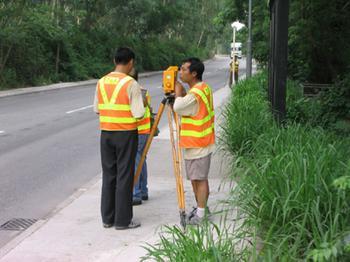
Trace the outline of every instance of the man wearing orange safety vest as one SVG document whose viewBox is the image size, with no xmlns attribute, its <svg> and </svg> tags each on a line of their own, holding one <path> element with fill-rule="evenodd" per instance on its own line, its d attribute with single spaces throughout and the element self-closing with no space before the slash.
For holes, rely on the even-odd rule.
<svg viewBox="0 0 350 262">
<path fill-rule="evenodd" d="M 206 83 L 202 81 L 202 77 L 204 70 L 204 64 L 197 58 L 189 58 L 183 62 L 179 73 L 181 81 L 188 84 L 190 88 L 188 94 L 179 82 L 176 83 L 175 92 L 176 98 L 174 104 L 174 111 L 181 115 L 180 145 L 184 150 L 184 155 L 187 178 L 191 181 L 197 204 L 193 209 L 188 216 L 188 224 L 200 224 L 204 218 L 207 207 L 207 203 L 209 195 L 209 190 L 208 175 L 210 167 L 211 155 L 214 150 L 215 144 L 214 119 L 213 99 L 212 90 Z"/>
<path fill-rule="evenodd" d="M 151 128 L 151 102 L 149 92 L 145 88 L 141 87 L 145 109 L 145 113 L 142 119 L 137 120 L 138 128 L 138 146 L 135 164 L 135 173 L 141 159 L 142 154 L 145 148 L 147 140 L 149 136 Z M 143 200 L 148 200 L 148 187 L 147 182 L 148 178 L 147 167 L 147 162 L 145 157 L 142 167 L 140 175 L 137 182 L 134 187 L 133 196 L 133 205 L 141 205 Z M 134 69 L 128 74 L 131 76 L 138 82 L 138 73 L 136 69 Z"/>
<path fill-rule="evenodd" d="M 135 228 L 140 226 L 140 223 L 133 221 L 132 201 L 135 160 L 138 144 L 137 119 L 142 118 L 145 112 L 143 104 L 141 89 L 138 83 L 133 78 L 128 75 L 134 65 L 135 54 L 130 48 L 119 48 L 116 52 L 114 60 L 115 64 L 115 70 L 100 79 L 97 85 L 94 105 L 94 109 L 99 115 L 101 134 L 100 145 L 101 151 L 102 173 L 102 184 L 101 211 L 103 226 L 107 228 L 114 226 L 117 230 Z"/>
</svg>

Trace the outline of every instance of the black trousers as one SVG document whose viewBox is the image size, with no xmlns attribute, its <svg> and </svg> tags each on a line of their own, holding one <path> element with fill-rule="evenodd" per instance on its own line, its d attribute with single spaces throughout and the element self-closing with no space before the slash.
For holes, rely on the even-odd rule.
<svg viewBox="0 0 350 262">
<path fill-rule="evenodd" d="M 100 142 L 102 169 L 103 176 L 102 181 L 101 213 L 103 223 L 109 224 L 113 224 L 116 226 L 126 226 L 130 223 L 133 216 L 132 205 L 133 183 L 135 167 L 135 161 L 138 143 L 138 137 L 137 130 L 133 130 L 131 131 L 102 131 Z"/>
</svg>

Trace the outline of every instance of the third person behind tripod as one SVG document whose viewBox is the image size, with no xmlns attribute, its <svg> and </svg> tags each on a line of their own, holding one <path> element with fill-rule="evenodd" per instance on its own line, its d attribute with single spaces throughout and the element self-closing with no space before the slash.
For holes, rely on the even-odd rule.
<svg viewBox="0 0 350 262">
<path fill-rule="evenodd" d="M 183 86 L 178 82 L 176 83 L 175 94 L 174 111 L 181 116 L 180 146 L 184 149 L 184 153 L 185 165 L 187 177 L 191 182 L 197 205 L 189 214 L 187 223 L 193 225 L 200 224 L 203 220 L 205 216 L 209 194 L 209 190 L 208 175 L 210 167 L 211 155 L 214 150 L 215 144 L 214 119 L 213 99 L 212 90 L 209 85 L 202 81 L 202 77 L 204 70 L 204 64 L 197 58 L 190 58 L 183 61 L 179 74 L 181 81 L 189 85 L 190 89 L 187 95 Z"/>
<path fill-rule="evenodd" d="M 148 90 L 142 87 L 141 89 L 145 111 L 143 118 L 137 121 L 138 131 L 138 146 L 136 158 L 135 163 L 135 173 L 140 162 L 142 154 L 145 148 L 147 140 L 149 136 L 151 127 L 151 110 L 152 112 L 150 96 Z M 143 163 L 141 172 L 137 182 L 134 187 L 133 194 L 133 205 L 141 205 L 143 200 L 148 200 L 148 184 L 147 179 L 148 175 L 147 172 L 147 168 L 146 157 Z M 129 75 L 138 81 L 138 71 L 134 68 L 130 71 Z"/>
</svg>

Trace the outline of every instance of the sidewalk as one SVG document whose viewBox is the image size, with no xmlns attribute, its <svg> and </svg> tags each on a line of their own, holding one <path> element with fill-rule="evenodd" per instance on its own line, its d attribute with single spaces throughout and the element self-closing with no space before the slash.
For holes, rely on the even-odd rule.
<svg viewBox="0 0 350 262">
<path fill-rule="evenodd" d="M 132 230 L 118 231 L 113 228 L 103 229 L 100 215 L 100 202 L 101 174 L 97 175 L 95 179 L 71 197 L 49 217 L 36 223 L 0 250 L 0 261 L 34 261 L 38 262 L 49 261 L 138 261 L 146 252 L 141 246 L 146 243 L 156 243 L 159 238 L 159 233 L 162 225 L 179 225 L 179 215 L 176 196 L 175 179 L 173 175 L 172 159 L 168 131 L 161 129 L 161 135 L 153 141 L 148 157 L 149 181 L 149 200 L 144 202 L 141 206 L 134 207 L 134 218 L 142 223 L 142 227 Z M 209 183 L 211 188 L 211 192 L 209 200 L 209 205 L 212 211 L 220 209 L 220 201 L 225 200 L 232 185 L 222 183 L 224 177 L 229 170 L 224 159 L 219 153 L 215 153 L 212 160 Z M 214 92 L 214 105 L 222 105 L 230 92 L 230 88 L 226 87 Z M 186 211 L 190 211 L 194 203 L 194 198 L 191 187 L 190 182 L 185 179 Z M 220 121 L 220 108 L 216 108 L 216 119 Z M 220 217 L 213 217 L 218 221 Z"/>
</svg>

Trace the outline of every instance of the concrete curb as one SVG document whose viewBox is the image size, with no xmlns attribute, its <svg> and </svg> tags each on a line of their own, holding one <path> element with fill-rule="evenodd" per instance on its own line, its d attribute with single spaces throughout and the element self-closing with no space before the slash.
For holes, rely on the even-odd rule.
<svg viewBox="0 0 350 262">
<path fill-rule="evenodd" d="M 17 95 L 34 93 L 48 91 L 54 90 L 58 90 L 64 88 L 68 88 L 80 86 L 90 85 L 94 85 L 97 83 L 98 79 L 94 79 L 90 80 L 75 82 L 71 82 L 59 83 L 43 86 L 30 87 L 14 89 L 10 90 L 0 91 L 0 98 L 5 97 Z M 139 78 L 146 78 L 152 76 L 157 75 L 162 73 L 162 71 L 155 71 L 153 72 L 141 73 Z"/>
<path fill-rule="evenodd" d="M 94 85 L 97 83 L 98 79 L 90 79 L 92 80 L 88 80 L 76 82 L 69 82 L 59 83 L 43 86 L 28 87 L 8 90 L 0 91 L 0 98 L 5 97 L 17 95 L 34 93 L 60 89 L 64 88 L 68 88 L 87 85 Z M 140 73 L 139 76 L 141 78 L 145 78 L 160 74 L 163 72 L 162 70 L 160 71 L 156 71 Z M 216 57 L 223 57 L 220 55 L 215 55 L 215 56 L 203 62 L 206 63 L 215 60 Z"/>
</svg>

